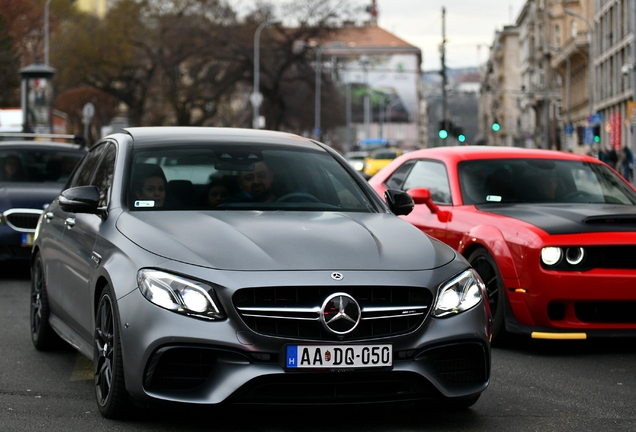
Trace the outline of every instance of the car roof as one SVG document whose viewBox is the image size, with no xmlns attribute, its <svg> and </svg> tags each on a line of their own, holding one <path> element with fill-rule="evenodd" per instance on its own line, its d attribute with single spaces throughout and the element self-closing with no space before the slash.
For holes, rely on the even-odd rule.
<svg viewBox="0 0 636 432">
<path fill-rule="evenodd" d="M 176 140 L 181 144 L 214 143 L 245 143 L 278 144 L 310 148 L 315 150 L 321 148 L 318 143 L 310 139 L 289 133 L 265 130 L 235 128 L 171 126 L 158 126 L 156 127 L 133 127 L 123 129 L 133 138 L 135 147 L 165 147 L 174 146 Z"/>
<path fill-rule="evenodd" d="M 81 151 L 85 150 L 83 146 L 79 144 L 75 144 L 51 141 L 31 140 L 13 140 L 11 141 L 0 141 L 0 150 L 16 149 L 24 148 L 42 150 L 52 149 L 56 150 Z"/>
<path fill-rule="evenodd" d="M 571 153 L 562 151 L 513 147 L 475 146 L 459 146 L 439 147 L 423 149 L 410 152 L 400 159 L 423 158 L 431 157 L 457 161 L 464 160 L 470 160 L 502 158 L 536 158 L 587 161 L 599 161 L 589 156 Z"/>
</svg>

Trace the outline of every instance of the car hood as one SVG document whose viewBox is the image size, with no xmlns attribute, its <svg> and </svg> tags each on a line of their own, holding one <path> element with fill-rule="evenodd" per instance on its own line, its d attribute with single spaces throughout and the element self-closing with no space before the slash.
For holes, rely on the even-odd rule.
<svg viewBox="0 0 636 432">
<path fill-rule="evenodd" d="M 390 214 L 315 212 L 291 212 L 231 211 L 185 212 L 156 211 L 148 212 L 122 213 L 117 222 L 117 228 L 126 237 L 144 249 L 166 258 L 195 265 L 220 269 L 265 271 L 272 270 L 422 270 L 443 266 L 455 258 L 454 251 L 420 232 L 417 228 Z"/>
<path fill-rule="evenodd" d="M 53 201 L 59 194 L 63 186 L 62 184 L 53 182 L 41 183 L 16 183 L 0 182 L 0 211 L 4 211 L 13 208 L 26 208 L 42 210 L 45 206 Z"/>
<path fill-rule="evenodd" d="M 567 204 L 567 208 L 562 204 L 527 204 L 497 205 L 488 204 L 476 206 L 479 210 L 513 218 L 524 221 L 537 227 L 552 235 L 559 234 L 564 234 L 604 232 L 636 231 L 636 206 L 603 204 Z"/>
</svg>

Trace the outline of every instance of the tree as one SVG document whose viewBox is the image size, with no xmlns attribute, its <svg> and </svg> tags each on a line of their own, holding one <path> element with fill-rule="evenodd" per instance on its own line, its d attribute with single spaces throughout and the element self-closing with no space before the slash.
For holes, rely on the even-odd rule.
<svg viewBox="0 0 636 432">
<path fill-rule="evenodd" d="M 8 33 L 6 23 L 2 14 L 0 12 L 0 107 L 13 107 L 20 106 L 20 79 L 19 75 L 20 61 L 19 54 L 14 45 L 13 39 Z"/>
<path fill-rule="evenodd" d="M 117 105 L 118 101 L 113 97 L 93 87 L 88 87 L 77 87 L 66 91 L 60 94 L 56 97 L 55 104 L 56 109 L 67 114 L 67 128 L 69 132 L 78 135 L 83 135 L 84 131 L 83 116 L 83 108 L 85 104 L 89 102 L 93 104 L 95 108 L 95 114 L 90 124 L 91 128 L 95 129 L 95 134 L 89 130 L 89 136 L 85 138 L 90 142 L 95 142 L 90 137 L 99 137 L 102 127 L 110 124 L 112 119 L 117 113 Z"/>
<path fill-rule="evenodd" d="M 198 125 L 247 126 L 251 123 L 251 107 L 247 96 L 252 92 L 254 60 L 254 33 L 257 25 L 273 16 L 271 7 L 261 2 L 242 19 L 228 3 L 219 0 L 120 0 L 113 5 L 103 20 L 84 15 L 71 20 L 57 33 L 51 63 L 57 70 L 56 83 L 60 92 L 83 86 L 92 87 L 110 95 L 126 107 L 126 114 L 134 125 Z M 263 107 L 269 128 L 301 132 L 313 129 L 313 102 L 315 75 L 312 65 L 315 61 L 314 51 L 308 48 L 298 53 L 292 49 L 296 41 L 319 40 L 335 28 L 335 18 L 347 3 L 339 0 L 304 0 L 298 5 L 290 3 L 304 24 L 292 29 L 267 28 L 261 40 L 261 90 L 265 99 Z M 323 124 L 327 127 L 342 121 L 343 116 L 328 107 L 330 103 L 340 104 L 342 99 L 325 72 L 322 77 Z"/>
</svg>

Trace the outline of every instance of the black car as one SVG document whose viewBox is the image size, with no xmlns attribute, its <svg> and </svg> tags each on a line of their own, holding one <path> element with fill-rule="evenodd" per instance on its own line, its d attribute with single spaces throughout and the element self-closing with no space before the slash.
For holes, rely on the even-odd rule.
<svg viewBox="0 0 636 432">
<path fill-rule="evenodd" d="M 81 144 L 62 142 L 70 138 L 66 135 L 58 137 L 51 135 L 46 136 L 23 134 L 3 135 L 4 141 L 0 141 L 0 260 L 22 259 L 27 260 L 30 256 L 33 237 L 39 217 L 50 203 L 58 196 L 73 169 L 86 153 L 85 147 Z M 61 142 L 52 140 L 58 138 Z"/>
<path fill-rule="evenodd" d="M 413 201 L 406 192 L 397 192 L 386 205 L 340 154 L 322 143 L 286 133 L 246 129 L 174 127 L 129 128 L 105 138 L 92 147 L 56 201 L 41 216 L 32 253 L 31 334 L 36 349 L 51 349 L 61 337 L 94 362 L 95 393 L 100 412 L 107 417 L 125 416 L 135 403 L 145 406 L 157 401 L 215 405 L 229 403 L 270 404 L 352 404 L 406 401 L 441 402 L 447 406 L 466 407 L 474 404 L 488 385 L 490 373 L 490 316 L 483 282 L 462 256 L 396 216 L 413 210 Z"/>
</svg>

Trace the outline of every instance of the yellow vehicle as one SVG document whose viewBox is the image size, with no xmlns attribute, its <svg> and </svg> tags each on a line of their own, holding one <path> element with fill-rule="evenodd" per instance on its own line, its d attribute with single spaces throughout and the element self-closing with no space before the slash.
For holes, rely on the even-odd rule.
<svg viewBox="0 0 636 432">
<path fill-rule="evenodd" d="M 373 151 L 364 161 L 364 165 L 363 172 L 369 176 L 373 176 L 382 168 L 389 164 L 392 160 L 401 155 L 402 155 L 402 151 L 396 148 L 381 148 Z"/>
</svg>

